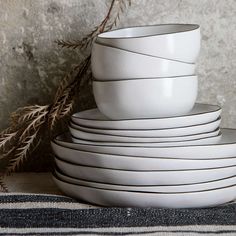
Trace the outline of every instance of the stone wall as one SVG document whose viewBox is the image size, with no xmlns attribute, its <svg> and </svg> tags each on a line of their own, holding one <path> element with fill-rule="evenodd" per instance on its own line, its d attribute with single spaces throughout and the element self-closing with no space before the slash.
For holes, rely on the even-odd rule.
<svg viewBox="0 0 236 236">
<path fill-rule="evenodd" d="M 70 66 L 78 62 L 83 58 L 85 53 L 77 50 L 61 49 L 55 43 L 55 39 L 79 39 L 92 30 L 103 18 L 110 4 L 111 0 L 0 0 L 0 128 L 2 129 L 7 126 L 9 113 L 21 106 L 32 104 L 47 104 L 53 97 L 56 88 L 63 75 L 69 70 Z M 236 42 L 236 0 L 132 0 L 132 6 L 124 14 L 118 27 L 137 25 L 168 23 L 196 23 L 201 25 L 202 39 L 202 47 L 197 69 L 200 83 L 198 101 L 206 103 L 219 104 L 223 106 L 223 127 L 236 127 Z M 89 89 L 83 92 L 83 101 L 80 105 L 82 110 L 93 105 L 92 96 Z"/>
</svg>

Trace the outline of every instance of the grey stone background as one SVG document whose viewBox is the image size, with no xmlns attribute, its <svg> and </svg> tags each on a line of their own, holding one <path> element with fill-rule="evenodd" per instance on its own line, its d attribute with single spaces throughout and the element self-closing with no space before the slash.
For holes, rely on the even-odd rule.
<svg viewBox="0 0 236 236">
<path fill-rule="evenodd" d="M 60 80 L 73 64 L 77 63 L 83 58 L 85 53 L 77 50 L 62 49 L 55 44 L 55 39 L 79 39 L 91 31 L 102 20 L 108 9 L 111 0 L 0 0 L 0 129 L 5 128 L 8 124 L 9 113 L 21 106 L 32 104 L 46 104 L 52 100 L 56 88 Z M 222 126 L 236 128 L 236 19 L 236 0 L 132 0 L 132 5 L 123 15 L 118 27 L 165 23 L 196 23 L 201 25 L 202 39 L 202 46 L 197 69 L 200 83 L 198 101 L 206 103 L 219 104 L 223 107 Z M 80 106 L 82 110 L 92 105 L 92 96 L 89 91 L 85 90 L 83 95 L 84 99 Z"/>
</svg>

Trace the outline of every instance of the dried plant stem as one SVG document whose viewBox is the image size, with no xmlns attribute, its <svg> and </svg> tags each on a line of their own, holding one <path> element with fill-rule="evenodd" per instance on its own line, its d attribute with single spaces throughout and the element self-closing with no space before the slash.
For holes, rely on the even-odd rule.
<svg viewBox="0 0 236 236">
<path fill-rule="evenodd" d="M 10 117 L 11 126 L 0 133 L 0 159 L 7 159 L 8 163 L 0 177 L 0 191 L 6 192 L 7 188 L 3 180 L 5 176 L 19 169 L 19 168 L 30 156 L 38 146 L 43 138 L 42 134 L 45 134 L 45 131 L 51 135 L 59 121 L 65 120 L 64 118 L 69 116 L 72 112 L 76 98 L 81 88 L 88 78 L 87 73 L 90 65 L 91 55 L 89 55 L 78 65 L 77 65 L 64 77 L 59 85 L 52 104 L 42 106 L 38 105 L 27 106 L 19 109 L 12 113 Z M 112 0 L 111 4 L 105 17 L 99 25 L 89 34 L 79 41 L 68 42 L 62 41 L 56 41 L 60 46 L 70 48 L 83 48 L 90 45 L 95 37 L 100 33 L 110 29 L 116 24 L 119 17 L 120 12 L 123 12 L 127 2 L 129 6 L 131 2 L 130 0 Z M 112 12 L 117 4 L 117 9 L 116 14 Z"/>
<path fill-rule="evenodd" d="M 50 112 L 49 116 L 50 122 L 50 126 L 51 130 L 53 130 L 56 124 L 57 120 L 69 115 L 73 108 L 74 102 L 74 98 L 78 91 L 79 91 L 79 87 L 82 80 L 85 75 L 88 68 L 90 64 L 90 60 L 91 56 L 89 55 L 80 65 L 78 69 L 77 73 L 72 81 L 65 83 L 64 87 L 61 91 L 63 92 L 57 93 L 61 95 L 57 97 L 56 98 Z"/>
<path fill-rule="evenodd" d="M 35 145 L 36 141 L 38 137 L 38 133 L 40 129 L 40 127 L 38 127 L 32 135 L 25 137 L 22 141 L 22 145 L 19 147 L 15 149 L 15 155 L 9 162 L 4 174 L 7 175 L 8 175 L 18 169 L 22 163 L 26 160 L 27 160 L 28 154 L 38 146 L 39 142 L 38 140 L 37 145 Z"/>
</svg>

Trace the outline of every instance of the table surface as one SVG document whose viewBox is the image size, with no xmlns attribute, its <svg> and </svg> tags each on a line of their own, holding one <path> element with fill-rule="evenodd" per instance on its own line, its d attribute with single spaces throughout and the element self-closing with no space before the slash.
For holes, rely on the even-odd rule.
<svg viewBox="0 0 236 236">
<path fill-rule="evenodd" d="M 44 173 L 26 172 L 22 172 L 24 173 L 15 173 L 10 176 L 6 177 L 4 180 L 9 190 L 9 192 L 14 192 L 31 193 L 35 193 L 54 194 L 58 194 L 62 195 L 61 191 L 59 190 L 55 184 L 52 179 L 51 173 L 42 172 Z"/>
<path fill-rule="evenodd" d="M 182 236 L 215 235 L 236 235 L 236 204 L 230 204 L 214 208 L 192 209 L 169 209 L 147 208 L 106 208 L 95 206 L 64 197 L 58 195 L 63 195 L 54 183 L 52 179 L 51 173 L 30 173 L 16 173 L 4 179 L 11 193 L 7 194 L 0 194 L 1 199 L 0 210 L 0 221 L 1 235 L 14 235 L 17 233 L 28 232 L 32 235 L 46 234 L 55 235 L 72 235 L 72 231 L 77 235 L 131 235 L 136 236 L 140 235 L 177 236 Z"/>
</svg>

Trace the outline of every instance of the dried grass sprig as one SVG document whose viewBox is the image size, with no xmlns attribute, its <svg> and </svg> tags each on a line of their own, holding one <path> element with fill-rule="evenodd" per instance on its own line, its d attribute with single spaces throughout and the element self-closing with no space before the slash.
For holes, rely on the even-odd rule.
<svg viewBox="0 0 236 236">
<path fill-rule="evenodd" d="M 2 136 L 0 138 L 0 150 L 3 150 L 4 151 L 9 143 L 11 143 L 13 139 L 15 139 L 18 132 L 17 131 L 12 133 L 8 133 L 2 134 Z"/>
<path fill-rule="evenodd" d="M 17 111 L 13 113 L 11 117 L 12 121 L 12 128 L 7 130 L 9 131 L 13 129 L 16 131 L 7 134 L 5 129 L 0 135 L 1 139 L 0 140 L 0 144 L 1 158 L 5 158 L 9 160 L 8 164 L 5 168 L 3 175 L 7 175 L 17 170 L 23 162 L 24 162 L 31 152 L 31 151 L 36 145 L 35 139 L 40 139 L 39 135 L 39 131 L 43 128 L 43 126 L 47 121 L 47 117 L 49 113 L 49 105 L 43 106 L 36 105 L 34 106 L 29 106 L 22 108 L 18 109 Z"/>
<path fill-rule="evenodd" d="M 40 137 L 38 137 L 38 133 L 40 129 L 40 127 L 38 127 L 36 131 L 32 134 L 28 136 L 23 139 L 21 144 L 18 148 L 17 146 L 14 151 L 15 153 L 14 157 L 10 159 L 5 171 L 4 175 L 8 175 L 13 172 L 19 169 L 19 167 L 24 163 L 22 162 L 26 161 L 29 156 L 29 154 L 35 150 L 39 144 L 41 142 L 36 140 Z"/>
<path fill-rule="evenodd" d="M 48 108 L 48 105 L 43 106 L 37 105 L 32 105 L 34 106 L 29 106 L 21 108 L 12 113 L 11 118 L 13 122 L 15 122 L 16 125 L 23 122 L 31 120 L 39 116 L 43 113 L 43 115 Z"/>
<path fill-rule="evenodd" d="M 59 85 L 52 104 L 46 105 L 33 105 L 20 108 L 11 114 L 10 119 L 10 127 L 4 130 L 0 134 L 0 158 L 7 158 L 8 162 L 2 174 L 0 172 L 0 191 L 8 192 L 7 187 L 4 183 L 3 177 L 19 169 L 35 150 L 38 146 L 43 138 L 42 134 L 44 134 L 49 130 L 51 134 L 58 122 L 63 120 L 72 113 L 76 98 L 80 90 L 88 80 L 88 70 L 90 65 L 91 55 L 89 55 L 78 65 L 74 66 L 70 72 L 64 77 Z M 114 26 L 119 18 L 120 12 L 123 12 L 126 7 L 131 4 L 131 0 L 112 0 L 112 1 L 107 14 L 101 23 L 89 34 L 79 41 L 75 40 L 67 42 L 63 41 L 57 41 L 58 44 L 63 47 L 74 48 L 84 48 L 91 44 L 94 38 L 100 33 L 110 29 Z M 117 12 L 112 15 L 116 4 L 117 6 Z"/>
</svg>

